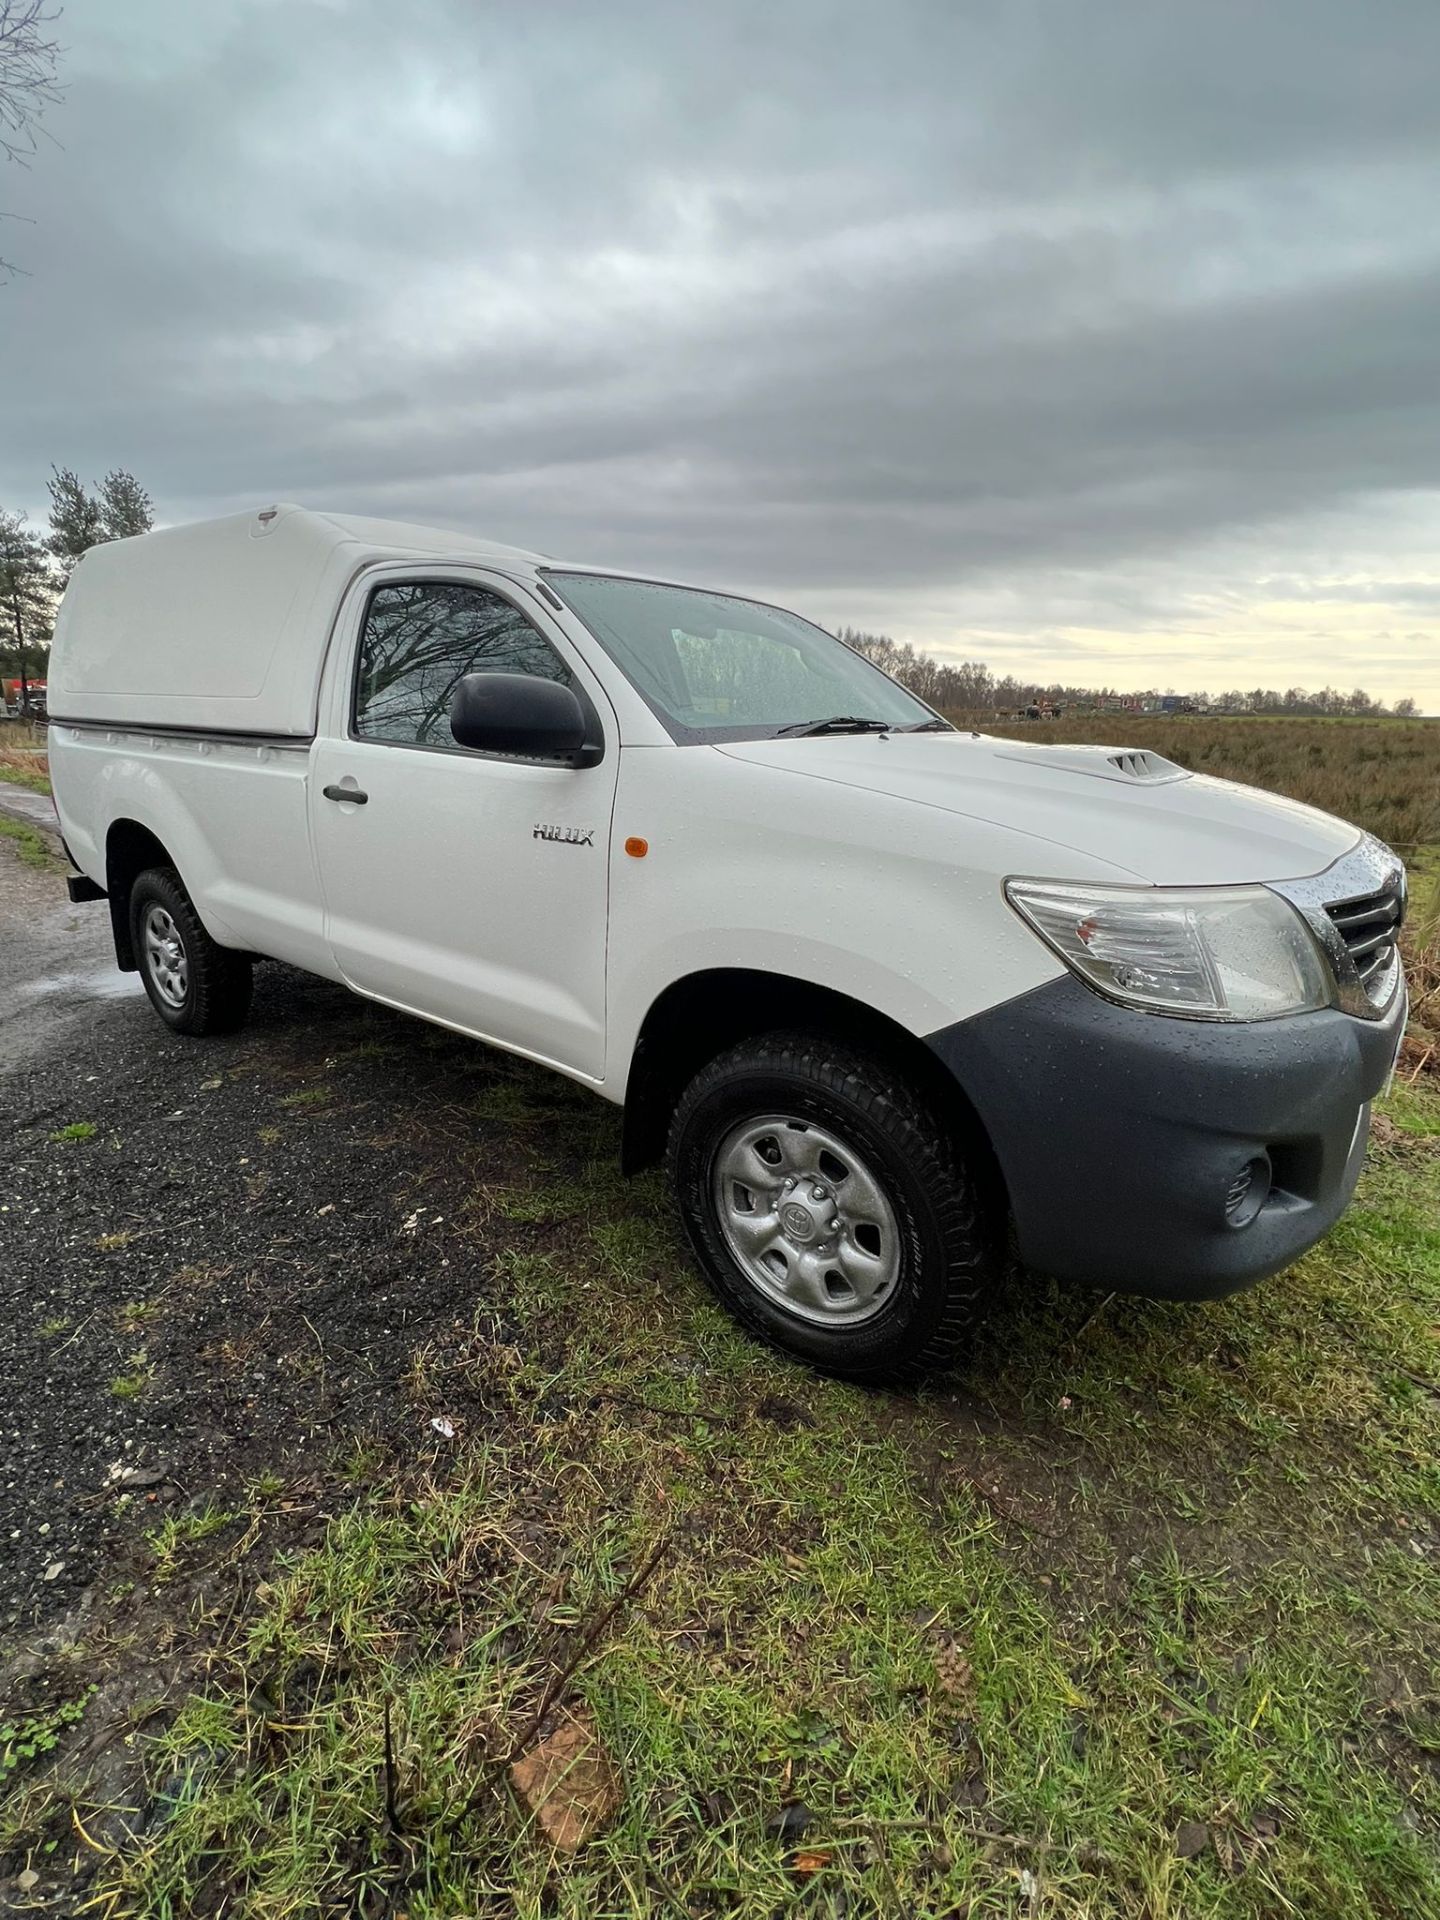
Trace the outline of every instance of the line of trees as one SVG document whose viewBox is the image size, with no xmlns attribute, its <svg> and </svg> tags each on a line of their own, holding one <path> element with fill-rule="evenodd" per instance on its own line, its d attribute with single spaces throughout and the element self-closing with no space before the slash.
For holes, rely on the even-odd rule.
<svg viewBox="0 0 1440 1920">
<path fill-rule="evenodd" d="M 32 525 L 24 513 L 0 509 L 0 678 L 18 680 L 19 710 L 27 714 L 35 704 L 30 681 L 43 673 L 44 656 L 51 640 L 57 602 L 82 554 L 100 543 L 149 531 L 153 524 L 153 504 L 147 492 L 129 471 L 115 468 L 96 486 L 87 488 L 71 468 L 55 468 L 48 485 L 51 502 L 46 532 Z"/>
<path fill-rule="evenodd" d="M 1035 705 L 1051 708 L 1093 707 L 1163 698 L 1159 691 L 1145 695 L 1056 683 L 1043 684 L 1009 675 L 997 675 L 982 661 L 947 662 L 885 635 L 846 627 L 838 635 L 843 641 L 937 708 L 977 712 L 1020 711 Z M 1407 697 L 1396 701 L 1392 709 L 1359 687 L 1347 693 L 1328 687 L 1317 692 L 1294 687 L 1283 691 L 1273 689 L 1231 690 L 1215 695 L 1200 690 L 1177 695 L 1169 688 L 1163 697 L 1180 699 L 1186 709 L 1198 712 L 1381 716 L 1414 717 L 1418 703 Z"/>
<path fill-rule="evenodd" d="M 119 468 L 88 488 L 71 468 L 54 468 L 48 485 L 50 504 L 47 532 L 31 525 L 24 514 L 0 509 L 0 678 L 18 680 L 21 711 L 32 708 L 30 681 L 42 673 L 58 599 L 81 555 L 96 544 L 149 531 L 153 524 L 153 502 L 135 476 Z M 846 626 L 838 637 L 937 708 L 981 713 L 1040 708 L 1082 708 L 1177 700 L 1187 710 L 1196 712 L 1413 717 L 1419 709 L 1412 698 L 1401 698 L 1390 708 L 1364 690 L 1234 689 L 1214 695 L 1204 691 L 1142 695 L 996 674 L 982 661 L 948 662 L 891 637 Z"/>
</svg>

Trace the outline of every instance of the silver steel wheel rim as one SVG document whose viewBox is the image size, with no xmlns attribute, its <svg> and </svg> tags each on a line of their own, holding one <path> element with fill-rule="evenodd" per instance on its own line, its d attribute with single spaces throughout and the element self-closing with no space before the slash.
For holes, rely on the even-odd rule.
<svg viewBox="0 0 1440 1920">
<path fill-rule="evenodd" d="M 733 1126 L 720 1142 L 713 1161 L 712 1194 L 723 1237 L 739 1268 L 758 1290 L 793 1315 L 821 1326 L 854 1327 L 881 1313 L 894 1290 L 900 1267 L 900 1242 L 895 1213 L 879 1179 L 858 1152 L 827 1127 L 772 1113 Z"/>
<path fill-rule="evenodd" d="M 171 914 L 158 902 L 146 910 L 143 931 L 144 946 L 148 973 L 162 999 L 169 1005 L 178 1009 L 184 1005 L 188 989 L 188 961 L 184 944 Z"/>
</svg>

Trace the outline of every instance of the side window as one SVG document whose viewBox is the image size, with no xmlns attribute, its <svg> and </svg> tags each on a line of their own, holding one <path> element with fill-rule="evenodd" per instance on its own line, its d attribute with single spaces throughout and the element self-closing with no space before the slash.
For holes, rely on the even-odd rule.
<svg viewBox="0 0 1440 1920">
<path fill-rule="evenodd" d="M 573 675 L 542 636 L 511 603 L 482 587 L 436 581 L 383 585 L 372 594 L 360 642 L 355 692 L 355 731 L 360 738 L 457 748 L 450 732 L 449 713 L 455 689 L 465 675 L 480 672 L 524 673 L 572 685 Z"/>
</svg>

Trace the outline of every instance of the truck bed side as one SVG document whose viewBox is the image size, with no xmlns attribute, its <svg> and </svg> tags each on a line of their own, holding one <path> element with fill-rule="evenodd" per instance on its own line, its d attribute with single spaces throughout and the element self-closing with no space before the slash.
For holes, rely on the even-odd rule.
<svg viewBox="0 0 1440 1920">
<path fill-rule="evenodd" d="M 218 942 L 280 959 L 329 977 L 337 977 L 324 937 L 322 899 L 311 848 L 307 814 L 308 743 L 154 733 L 117 727 L 54 725 L 48 737 L 52 780 L 65 841 L 82 872 L 109 891 L 116 832 L 131 822 L 155 837 L 177 866 L 206 928 Z"/>
</svg>

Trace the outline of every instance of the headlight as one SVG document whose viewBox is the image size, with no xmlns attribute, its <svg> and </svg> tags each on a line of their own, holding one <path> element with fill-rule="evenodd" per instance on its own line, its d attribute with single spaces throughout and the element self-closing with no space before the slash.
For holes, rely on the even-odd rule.
<svg viewBox="0 0 1440 1920">
<path fill-rule="evenodd" d="M 1005 884 L 1010 904 L 1081 979 L 1109 998 L 1145 1010 L 1213 1020 L 1262 1020 L 1330 1005 L 1334 984 L 1317 943 L 1299 912 L 1261 885 L 1206 888 L 1123 888 L 1018 879 Z"/>
</svg>

